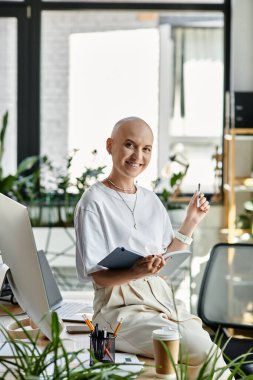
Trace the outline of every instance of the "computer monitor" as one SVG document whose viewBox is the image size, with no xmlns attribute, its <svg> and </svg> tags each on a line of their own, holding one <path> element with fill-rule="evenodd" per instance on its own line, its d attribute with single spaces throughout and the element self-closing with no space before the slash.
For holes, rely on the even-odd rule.
<svg viewBox="0 0 253 380">
<path fill-rule="evenodd" d="M 51 314 L 38 258 L 36 246 L 27 208 L 19 203 L 0 193 L 0 249 L 2 257 L 2 261 L 11 269 L 7 275 L 16 300 L 22 308 L 45 335 L 50 339 L 52 338 L 51 331 Z"/>
</svg>

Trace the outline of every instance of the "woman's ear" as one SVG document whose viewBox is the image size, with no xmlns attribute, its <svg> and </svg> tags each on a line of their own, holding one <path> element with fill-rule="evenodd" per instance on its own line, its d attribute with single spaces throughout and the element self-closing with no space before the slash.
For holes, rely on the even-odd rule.
<svg viewBox="0 0 253 380">
<path fill-rule="evenodd" d="M 106 141 L 106 148 L 109 154 L 111 154 L 113 139 L 112 138 L 108 138 Z"/>
</svg>

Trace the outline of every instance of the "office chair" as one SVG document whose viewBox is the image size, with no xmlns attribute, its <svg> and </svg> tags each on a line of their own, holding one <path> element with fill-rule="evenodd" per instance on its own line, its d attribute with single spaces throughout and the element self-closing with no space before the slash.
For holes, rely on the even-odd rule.
<svg viewBox="0 0 253 380">
<path fill-rule="evenodd" d="M 244 337 L 232 336 L 224 350 L 225 358 L 227 357 L 232 360 L 242 354 L 246 354 L 250 348 L 253 352 L 253 244 L 237 244 L 219 243 L 214 246 L 211 251 L 209 260 L 206 267 L 203 278 L 200 291 L 198 305 L 198 315 L 206 326 L 212 329 L 214 333 L 218 333 L 218 337 L 222 337 L 222 347 L 229 339 L 229 330 L 232 329 Z M 253 374 L 253 353 L 250 353 L 246 359 L 252 361 L 252 363 L 242 365 L 242 370 L 247 374 Z"/>
</svg>

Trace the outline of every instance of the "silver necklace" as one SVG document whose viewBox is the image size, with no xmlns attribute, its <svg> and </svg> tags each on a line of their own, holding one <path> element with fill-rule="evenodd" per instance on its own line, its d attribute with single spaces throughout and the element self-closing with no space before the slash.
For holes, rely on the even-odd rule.
<svg viewBox="0 0 253 380">
<path fill-rule="evenodd" d="M 137 197 L 137 190 L 136 193 L 134 205 L 132 210 L 120 193 L 116 190 L 114 190 L 118 195 L 121 199 L 127 208 L 128 208 L 132 215 L 134 224 L 134 228 L 137 229 L 137 226 L 134 213 L 136 207 Z"/>
<path fill-rule="evenodd" d="M 122 191 L 131 191 L 133 190 L 135 185 L 133 184 L 134 185 L 130 188 L 125 189 L 120 187 L 115 184 L 108 178 L 106 180 L 114 187 Z"/>
</svg>

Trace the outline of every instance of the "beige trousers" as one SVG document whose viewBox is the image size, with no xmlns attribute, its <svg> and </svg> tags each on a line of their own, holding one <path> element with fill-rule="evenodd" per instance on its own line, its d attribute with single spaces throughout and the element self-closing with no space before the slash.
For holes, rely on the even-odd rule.
<svg viewBox="0 0 253 380">
<path fill-rule="evenodd" d="M 132 281 L 125 285 L 103 288 L 94 285 L 95 289 L 94 310 L 94 323 L 98 323 L 101 328 L 105 328 L 109 331 L 114 331 L 120 318 L 123 318 L 123 322 L 116 339 L 116 349 L 122 351 L 141 355 L 153 358 L 152 330 L 165 326 L 172 326 L 179 330 L 181 337 L 180 344 L 182 356 L 180 361 L 184 364 L 187 363 L 189 379 L 192 380 L 196 378 L 210 351 L 218 350 L 216 346 L 211 340 L 209 334 L 203 329 L 201 320 L 197 317 L 189 313 L 182 302 L 174 299 L 172 290 L 164 280 L 158 276 L 153 276 L 140 280 Z M 226 366 L 223 358 L 219 350 L 219 356 L 215 366 L 217 369 Z M 228 379 L 231 371 L 227 370 L 218 378 L 222 380 Z M 211 361 L 204 372 L 210 374 Z"/>
</svg>

